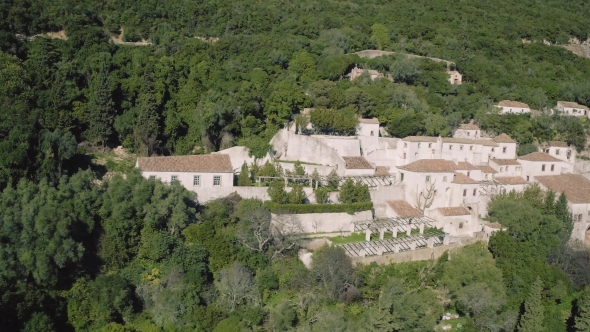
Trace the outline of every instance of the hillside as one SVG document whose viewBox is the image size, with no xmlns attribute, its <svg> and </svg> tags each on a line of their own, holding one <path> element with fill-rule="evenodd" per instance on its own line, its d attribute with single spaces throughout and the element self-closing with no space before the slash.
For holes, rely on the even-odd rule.
<svg viewBox="0 0 590 332">
<path fill-rule="evenodd" d="M 133 156 L 201 154 L 245 144 L 256 157 L 266 156 L 275 133 L 306 108 L 322 109 L 327 133 L 346 134 L 354 131 L 357 117 L 376 118 L 393 138 L 412 135 L 449 136 L 459 125 L 472 120 L 493 136 L 505 132 L 519 142 L 519 156 L 538 149 L 536 144 L 560 139 L 582 151 L 587 147 L 588 119 L 547 115 L 560 99 L 590 106 L 590 62 L 575 45 L 574 53 L 560 46 L 571 40 L 589 40 L 590 2 L 581 0 L 416 1 L 222 0 L 99 1 L 81 0 L 6 0 L 0 5 L 0 300 L 0 327 L 10 331 L 397 331 L 429 331 L 446 324 L 439 319 L 446 312 L 456 313 L 464 331 L 513 331 L 524 320 L 550 331 L 583 331 L 590 306 L 588 251 L 566 243 L 572 220 L 563 201 L 532 188 L 526 195 L 505 194 L 490 203 L 490 222 L 506 223 L 510 230 L 436 261 L 356 268 L 340 250 L 322 248 L 323 263 L 307 270 L 286 238 L 276 238 L 254 250 L 249 235 L 254 219 L 263 222 L 269 213 L 261 202 L 232 196 L 202 205 L 194 194 L 181 187 L 144 179 L 133 170 L 133 159 L 113 157 L 112 149 L 121 146 Z M 496 102 L 506 99 L 530 104 L 535 116 L 490 114 Z M 366 74 L 351 82 L 347 76 L 354 67 L 373 69 L 388 79 L 371 80 Z M 447 64 L 428 59 L 443 59 L 464 76 L 462 85 L 450 85 Z M 389 54 L 371 58 L 355 52 L 375 49 Z M 522 310 L 535 305 L 533 318 Z"/>
</svg>

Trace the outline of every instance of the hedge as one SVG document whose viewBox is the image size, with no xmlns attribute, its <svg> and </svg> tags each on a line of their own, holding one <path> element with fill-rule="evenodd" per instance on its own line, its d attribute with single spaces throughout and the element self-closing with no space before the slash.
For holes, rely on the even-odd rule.
<svg viewBox="0 0 590 332">
<path fill-rule="evenodd" d="M 351 214 L 356 212 L 365 211 L 373 209 L 373 204 L 371 201 L 345 204 L 277 204 L 267 200 L 264 204 L 267 209 L 273 213 L 290 213 L 297 214 L 320 213 L 340 213 L 345 212 Z"/>
</svg>

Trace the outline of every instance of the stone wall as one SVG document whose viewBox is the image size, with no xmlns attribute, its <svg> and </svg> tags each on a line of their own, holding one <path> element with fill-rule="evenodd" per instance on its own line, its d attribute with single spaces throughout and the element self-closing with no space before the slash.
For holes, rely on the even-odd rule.
<svg viewBox="0 0 590 332">
<path fill-rule="evenodd" d="M 387 254 L 380 256 L 354 257 L 351 258 L 353 263 L 365 264 L 369 264 L 374 262 L 381 265 L 425 260 L 435 260 L 441 257 L 445 252 L 449 251 L 452 258 L 452 252 L 461 247 L 481 241 L 486 241 L 482 233 L 478 233 L 476 237 L 470 238 L 464 238 L 457 242 L 451 243 L 447 245 L 442 245 L 431 248 L 424 248 L 415 250 L 403 251 L 405 252 Z"/>
</svg>

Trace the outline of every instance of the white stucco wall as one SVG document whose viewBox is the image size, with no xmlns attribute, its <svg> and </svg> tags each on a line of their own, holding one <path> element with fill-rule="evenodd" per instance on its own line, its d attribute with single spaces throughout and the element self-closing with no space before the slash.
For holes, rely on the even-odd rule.
<svg viewBox="0 0 590 332">
<path fill-rule="evenodd" d="M 311 137 L 319 140 L 325 144 L 331 147 L 341 156 L 360 156 L 360 141 L 355 137 L 342 137 L 319 135 L 312 135 Z"/>
<path fill-rule="evenodd" d="M 418 193 L 422 192 L 426 195 L 427 184 L 429 187 L 433 181 L 434 183 L 434 190 L 436 190 L 430 209 L 447 206 L 449 205 L 445 205 L 445 193 L 448 188 L 450 188 L 453 177 L 453 172 L 443 173 L 427 173 L 402 171 L 399 173 L 404 173 L 404 179 L 400 184 L 405 186 L 405 199 L 411 206 L 416 206 Z M 426 183 L 426 176 L 430 176 L 430 183 Z"/>
<path fill-rule="evenodd" d="M 344 232 L 354 232 L 354 222 L 357 221 L 371 220 L 373 216 L 371 211 L 362 211 L 354 214 L 342 213 L 324 213 L 302 214 L 296 214 L 290 215 L 297 218 L 303 230 L 303 233 L 330 233 L 343 231 Z M 275 223 L 278 217 L 280 219 L 280 215 L 272 214 L 272 219 Z"/>
<path fill-rule="evenodd" d="M 298 135 L 288 132 L 283 129 L 270 141 L 274 150 L 280 155 L 280 159 L 294 161 L 299 160 L 299 161 L 332 166 L 336 167 L 339 174 L 343 173 L 345 165 L 344 161 L 337 151 L 320 140 L 313 137 L 302 135 Z"/>
<path fill-rule="evenodd" d="M 471 215 L 451 216 L 444 216 L 437 210 L 427 211 L 427 215 L 437 221 L 432 225 L 438 228 L 442 228 L 444 232 L 450 234 L 454 236 L 473 236 L 475 232 L 481 231 L 481 225 L 478 221 L 477 218 Z"/>
<path fill-rule="evenodd" d="M 517 154 L 516 152 L 517 148 L 517 144 L 515 143 L 497 143 L 499 147 L 495 147 L 494 151 L 490 153 L 490 154 L 492 158 L 505 159 L 512 159 L 516 158 Z"/>
<path fill-rule="evenodd" d="M 534 181 L 534 176 L 557 175 L 564 173 L 571 173 L 573 170 L 573 166 L 561 161 L 557 162 L 553 161 L 552 162 L 540 161 L 530 161 L 519 159 L 518 160 L 522 167 L 522 175 L 525 180 L 530 181 Z M 552 165 L 554 165 L 553 172 L 551 169 Z M 543 165 L 545 165 L 545 169 L 543 172 Z M 527 180 L 527 176 L 529 177 Z"/>
<path fill-rule="evenodd" d="M 379 136 L 379 124 L 365 123 L 359 123 L 357 127 L 357 134 L 358 136 L 377 137 Z"/>
<path fill-rule="evenodd" d="M 562 107 L 564 106 L 558 104 L 556 108 L 560 115 L 572 116 L 581 117 L 588 117 L 590 114 L 585 110 L 581 108 L 566 107 Z"/>
<path fill-rule="evenodd" d="M 454 138 L 462 138 L 475 139 L 479 139 L 481 136 L 481 130 L 477 130 L 465 129 L 458 128 L 460 129 L 456 129 L 453 135 Z"/>
<path fill-rule="evenodd" d="M 530 108 L 517 107 L 503 106 L 496 106 L 500 108 L 500 114 L 517 114 L 530 113 Z"/>
<path fill-rule="evenodd" d="M 234 172 L 239 173 L 244 162 L 249 166 L 255 162 L 259 165 L 263 165 L 266 161 L 270 159 L 268 155 L 263 158 L 259 159 L 249 156 L 249 149 L 244 146 L 237 146 L 230 148 L 216 152 L 212 152 L 212 154 L 229 154 L 230 158 Z"/>
<path fill-rule="evenodd" d="M 570 164 L 575 165 L 577 152 L 575 148 L 567 147 L 556 147 L 552 146 L 554 147 L 548 147 L 544 149 L 540 148 L 540 152 L 544 152 L 554 157 Z M 569 159 L 568 156 L 568 150 L 569 152 Z"/>
</svg>

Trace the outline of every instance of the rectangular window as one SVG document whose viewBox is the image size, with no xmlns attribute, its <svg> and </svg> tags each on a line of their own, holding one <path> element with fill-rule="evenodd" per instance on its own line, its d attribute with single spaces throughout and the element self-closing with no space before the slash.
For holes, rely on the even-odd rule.
<svg viewBox="0 0 590 332">
<path fill-rule="evenodd" d="M 542 166 L 542 170 L 544 173 L 546 166 L 544 163 Z"/>
<path fill-rule="evenodd" d="M 506 171 L 509 171 L 509 166 L 507 166 L 506 169 Z"/>
<path fill-rule="evenodd" d="M 213 185 L 216 186 L 220 186 L 221 182 L 221 177 L 219 176 L 214 176 L 213 181 Z"/>
<path fill-rule="evenodd" d="M 461 145 L 460 148 L 461 152 L 463 149 L 463 145 Z"/>
<path fill-rule="evenodd" d="M 468 150 L 472 151 L 473 150 L 473 146 L 468 147 L 471 148 Z"/>
<path fill-rule="evenodd" d="M 426 178 L 426 182 L 430 182 L 430 177 L 431 179 L 430 175 L 427 175 Z"/>
<path fill-rule="evenodd" d="M 559 155 L 559 149 L 556 149 L 556 155 Z"/>
<path fill-rule="evenodd" d="M 200 186 L 200 176 L 196 175 L 193 178 L 193 185 L 196 186 Z"/>
<path fill-rule="evenodd" d="M 370 134 L 370 136 L 374 136 L 374 131 L 371 131 Z"/>
<path fill-rule="evenodd" d="M 467 193 L 467 189 L 464 189 L 463 193 L 463 197 L 466 197 Z"/>
<path fill-rule="evenodd" d="M 530 182 L 529 176 L 526 176 L 527 183 L 528 182 Z"/>
<path fill-rule="evenodd" d="M 555 166 L 553 163 L 551 166 L 551 171 L 554 171 L 555 167 Z"/>
<path fill-rule="evenodd" d="M 443 182 L 447 182 L 447 176 L 444 176 L 443 178 Z"/>
<path fill-rule="evenodd" d="M 577 215 L 577 221 L 580 222 L 582 221 L 582 214 L 578 214 L 580 215 Z"/>
<path fill-rule="evenodd" d="M 476 196 L 476 193 L 477 189 L 473 189 L 473 196 Z"/>
<path fill-rule="evenodd" d="M 428 146 L 430 149 L 432 145 L 432 143 L 429 143 Z"/>
<path fill-rule="evenodd" d="M 151 180 L 155 180 L 156 179 L 155 175 L 150 175 L 152 176 L 149 176 L 150 181 Z"/>
<path fill-rule="evenodd" d="M 452 150 L 452 145 L 449 145 L 449 150 Z"/>
<path fill-rule="evenodd" d="M 171 182 L 177 181 L 178 179 L 177 175 L 172 175 L 171 178 Z"/>
<path fill-rule="evenodd" d="M 495 152 L 495 148 L 491 148 L 491 152 Z"/>
<path fill-rule="evenodd" d="M 462 222 L 460 222 L 459 225 L 459 229 L 462 229 L 464 227 L 464 223 Z"/>
<path fill-rule="evenodd" d="M 400 182 L 403 182 L 404 178 L 404 173 L 401 173 L 400 176 Z"/>
<path fill-rule="evenodd" d="M 507 149 L 506 147 L 503 147 L 503 153 L 506 153 Z"/>
</svg>

